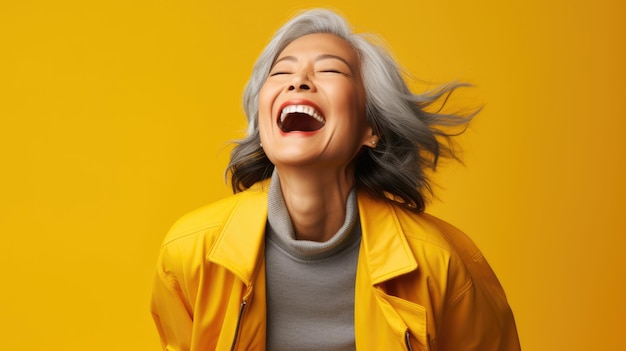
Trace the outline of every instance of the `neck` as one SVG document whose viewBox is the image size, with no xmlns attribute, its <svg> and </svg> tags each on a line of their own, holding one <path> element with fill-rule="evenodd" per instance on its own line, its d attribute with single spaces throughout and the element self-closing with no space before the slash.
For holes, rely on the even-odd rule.
<svg viewBox="0 0 626 351">
<path fill-rule="evenodd" d="M 296 239 L 323 242 L 329 240 L 341 227 L 345 220 L 347 199 L 354 184 L 353 173 L 349 170 L 334 173 L 303 171 L 299 169 L 282 168 L 277 172 L 280 180 L 282 194 L 295 231 Z"/>
</svg>

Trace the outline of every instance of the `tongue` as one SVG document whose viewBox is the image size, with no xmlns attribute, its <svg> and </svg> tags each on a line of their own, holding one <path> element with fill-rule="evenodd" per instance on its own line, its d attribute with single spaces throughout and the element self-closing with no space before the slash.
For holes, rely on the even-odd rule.
<svg viewBox="0 0 626 351">
<path fill-rule="evenodd" d="M 323 127 L 324 124 L 318 121 L 307 114 L 303 113 L 289 113 L 285 118 L 283 122 L 279 125 L 283 132 L 290 132 L 303 131 L 305 132 L 318 130 Z"/>
</svg>

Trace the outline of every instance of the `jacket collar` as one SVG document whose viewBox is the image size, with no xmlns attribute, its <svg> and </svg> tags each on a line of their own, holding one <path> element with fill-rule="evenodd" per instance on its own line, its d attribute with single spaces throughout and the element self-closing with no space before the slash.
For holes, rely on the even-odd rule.
<svg viewBox="0 0 626 351">
<path fill-rule="evenodd" d="M 259 261 L 264 253 L 264 238 L 267 219 L 267 188 L 270 184 L 266 181 L 259 183 L 240 194 L 232 212 L 208 255 L 209 260 L 224 266 L 230 270 L 248 285 L 252 284 L 255 276 Z M 361 253 L 366 261 L 371 281 L 375 285 L 415 270 L 418 266 L 399 222 L 395 207 L 389 203 L 375 199 L 363 191 L 359 191 L 357 197 L 362 233 L 362 248 Z"/>
<path fill-rule="evenodd" d="M 208 259 L 221 265 L 232 271 L 235 275 L 249 286 L 253 283 L 260 258 L 264 251 L 264 237 L 267 220 L 267 207 L 268 203 L 267 190 L 268 182 L 259 182 L 249 189 L 236 195 L 237 200 L 234 205 L 231 213 L 208 255 Z"/>
<path fill-rule="evenodd" d="M 366 191 L 359 191 L 358 196 L 359 209 L 362 231 L 362 253 L 365 257 L 371 281 L 375 285 L 415 270 L 418 266 L 398 219 L 397 208 L 388 202 L 373 198 Z"/>
</svg>

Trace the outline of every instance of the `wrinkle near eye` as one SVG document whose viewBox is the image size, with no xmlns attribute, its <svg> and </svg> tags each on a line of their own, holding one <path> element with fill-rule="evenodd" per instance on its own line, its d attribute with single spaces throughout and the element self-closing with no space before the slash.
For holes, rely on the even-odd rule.
<svg viewBox="0 0 626 351">
<path fill-rule="evenodd" d="M 291 74 L 291 72 L 283 71 L 279 71 L 275 72 L 270 72 L 269 76 L 273 76 L 282 75 Z"/>
<path fill-rule="evenodd" d="M 348 77 L 352 77 L 351 76 L 350 74 L 340 70 L 334 69 L 323 69 L 321 70 L 316 71 L 319 73 L 338 74 L 341 75 Z"/>
<path fill-rule="evenodd" d="M 352 66 L 347 60 L 340 56 L 331 54 L 323 54 L 316 57 L 315 61 L 318 62 L 325 60 L 337 60 L 341 62 L 343 65 L 344 63 L 346 67 L 349 71 L 352 75 L 354 71 L 352 67 Z"/>
</svg>

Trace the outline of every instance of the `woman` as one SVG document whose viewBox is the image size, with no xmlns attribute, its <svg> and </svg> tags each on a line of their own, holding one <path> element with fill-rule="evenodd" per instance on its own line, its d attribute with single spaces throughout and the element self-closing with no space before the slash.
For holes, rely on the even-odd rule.
<svg viewBox="0 0 626 351">
<path fill-rule="evenodd" d="M 160 255 L 154 287 L 152 310 L 165 350 L 519 350 L 519 343 L 512 314 L 500 284 L 480 252 L 466 235 L 443 221 L 423 213 L 429 187 L 423 169 L 436 166 L 438 156 L 454 156 L 451 149 L 441 142 L 449 136 L 439 128 L 466 124 L 469 118 L 426 111 L 428 106 L 458 86 L 448 86 L 433 94 L 415 95 L 409 91 L 393 59 L 384 50 L 352 32 L 344 20 L 328 10 L 315 10 L 302 13 L 283 26 L 275 35 L 258 60 L 245 91 L 244 103 L 249 122 L 248 136 L 234 148 L 229 169 L 235 195 L 198 210 L 179 220 L 165 239 Z"/>
</svg>

